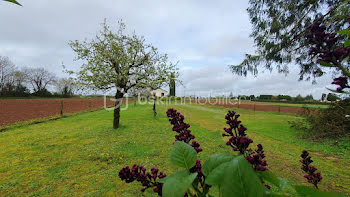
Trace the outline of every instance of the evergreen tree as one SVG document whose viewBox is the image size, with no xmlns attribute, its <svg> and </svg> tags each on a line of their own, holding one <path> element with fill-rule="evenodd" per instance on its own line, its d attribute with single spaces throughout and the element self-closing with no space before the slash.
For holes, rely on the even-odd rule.
<svg viewBox="0 0 350 197">
<path fill-rule="evenodd" d="M 176 87 L 175 78 L 175 74 L 173 73 L 172 72 L 171 76 L 169 88 L 170 96 L 175 97 L 176 95 Z"/>
</svg>

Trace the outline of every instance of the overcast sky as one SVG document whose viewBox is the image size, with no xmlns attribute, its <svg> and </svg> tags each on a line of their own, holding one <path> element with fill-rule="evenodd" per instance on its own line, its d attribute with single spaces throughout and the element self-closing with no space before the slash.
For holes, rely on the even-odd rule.
<svg viewBox="0 0 350 197">
<path fill-rule="evenodd" d="M 158 47 L 161 52 L 168 53 L 171 59 L 179 61 L 179 67 L 183 86 L 177 87 L 177 95 L 228 95 L 231 91 L 235 95 L 286 94 L 294 96 L 300 93 L 304 96 L 310 94 L 319 99 L 322 93 L 327 93 L 326 86 L 330 88 L 332 79 L 330 75 L 317 79 L 318 84 L 314 85 L 309 81 L 298 82 L 299 67 L 291 64 L 289 76 L 272 72 L 260 72 L 258 77 L 249 76 L 245 78 L 232 74 L 229 70 L 227 65 L 240 63 L 243 59 L 244 54 L 254 52 L 254 43 L 250 37 L 251 27 L 246 9 L 248 7 L 247 0 L 223 0 L 219 1 L 205 0 L 198 1 L 190 0 L 131 0 L 127 1 L 113 0 L 19 0 L 23 8 L 0 0 L 0 55 L 7 56 L 19 67 L 44 67 L 60 76 L 65 76 L 62 72 L 62 62 L 70 69 L 79 70 L 79 62 L 73 61 L 75 55 L 68 45 L 69 40 L 81 40 L 85 38 L 92 38 L 100 28 L 105 17 L 111 25 L 122 19 L 127 25 L 127 29 L 145 37 L 147 41 Z"/>
</svg>

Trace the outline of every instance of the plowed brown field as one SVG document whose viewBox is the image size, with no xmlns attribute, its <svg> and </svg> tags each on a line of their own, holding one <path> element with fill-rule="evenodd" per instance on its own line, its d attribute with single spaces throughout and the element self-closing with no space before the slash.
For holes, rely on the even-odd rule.
<svg viewBox="0 0 350 197">
<path fill-rule="evenodd" d="M 0 126 L 2 126 L 18 122 L 47 117 L 59 115 L 61 114 L 61 106 L 63 101 L 63 114 L 72 113 L 99 109 L 104 107 L 104 98 L 70 98 L 68 99 L 0 99 Z M 110 107 L 114 105 L 114 101 L 106 98 L 106 106 Z"/>
</svg>

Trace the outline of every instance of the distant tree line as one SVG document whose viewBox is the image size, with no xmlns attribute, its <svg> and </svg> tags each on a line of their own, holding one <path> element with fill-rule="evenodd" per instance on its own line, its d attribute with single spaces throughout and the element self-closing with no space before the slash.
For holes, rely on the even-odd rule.
<svg viewBox="0 0 350 197">
<path fill-rule="evenodd" d="M 248 100 L 259 101 L 274 101 L 293 102 L 314 102 L 316 101 L 311 94 L 304 97 L 299 94 L 298 95 L 294 97 L 287 95 L 276 95 L 278 96 L 272 95 L 260 95 L 256 97 L 253 95 L 248 96 L 246 95 L 239 95 L 236 97 L 235 98 L 231 92 L 229 98 L 234 99 Z M 321 101 L 336 101 L 341 99 L 337 96 L 338 95 L 332 93 L 327 93 L 329 94 L 322 94 Z"/>
<path fill-rule="evenodd" d="M 8 57 L 0 56 L 0 97 L 27 97 L 31 96 L 42 97 L 70 97 L 74 95 L 75 85 L 73 80 L 69 78 L 59 78 L 54 74 L 50 72 L 44 68 L 27 68 L 29 67 L 17 68 L 15 65 Z M 50 87 L 54 87 L 56 91 L 51 93 L 48 89 Z"/>
</svg>

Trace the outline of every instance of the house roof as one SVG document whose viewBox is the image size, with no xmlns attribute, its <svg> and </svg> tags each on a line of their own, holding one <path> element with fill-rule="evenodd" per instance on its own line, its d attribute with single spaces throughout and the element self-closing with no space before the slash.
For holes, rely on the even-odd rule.
<svg viewBox="0 0 350 197">
<path fill-rule="evenodd" d="M 169 92 L 161 88 L 157 88 L 159 89 L 153 90 L 150 92 L 156 91 L 160 91 L 168 93 Z"/>
</svg>

